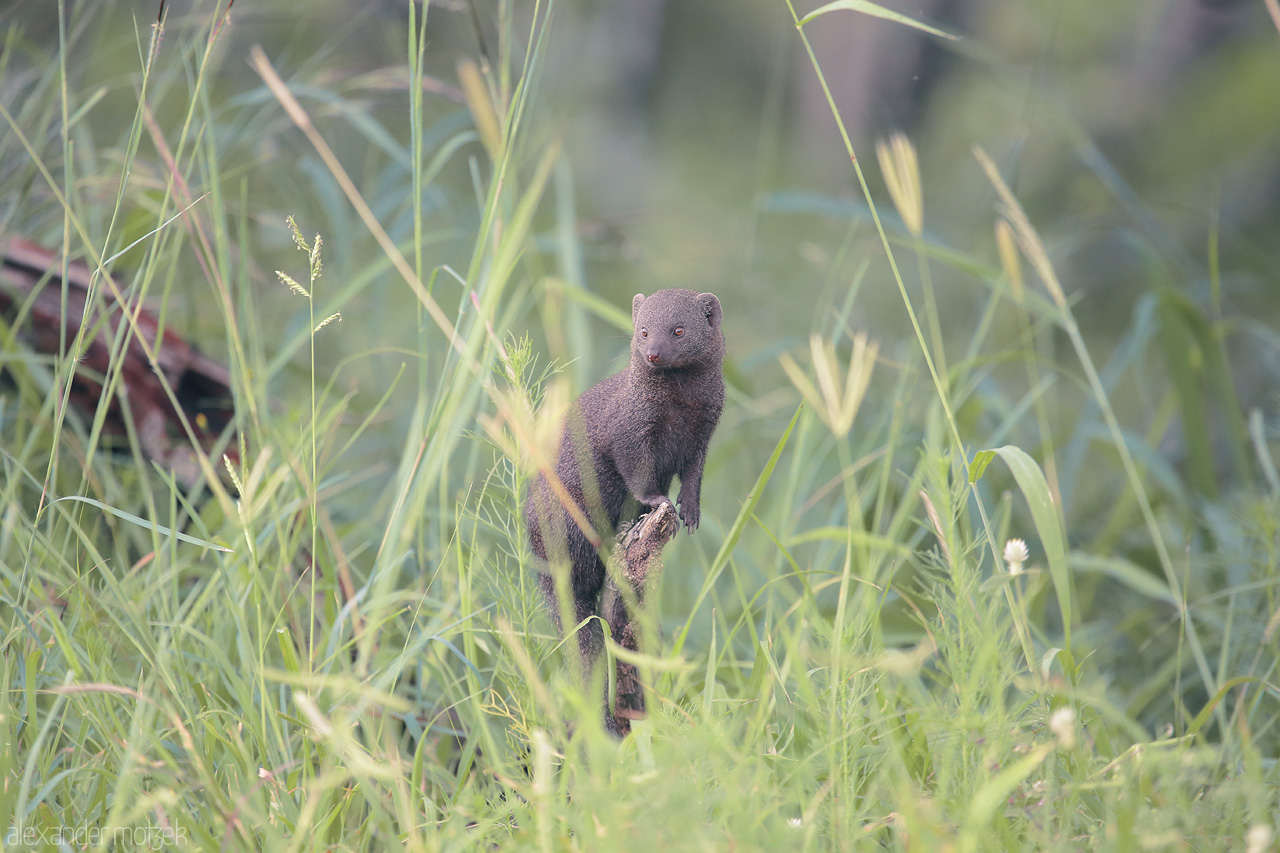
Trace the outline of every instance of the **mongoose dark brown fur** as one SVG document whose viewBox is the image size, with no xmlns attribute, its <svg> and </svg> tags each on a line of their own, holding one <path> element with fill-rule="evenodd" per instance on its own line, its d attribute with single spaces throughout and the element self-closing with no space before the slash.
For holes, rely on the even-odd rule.
<svg viewBox="0 0 1280 853">
<path fill-rule="evenodd" d="M 667 495 L 674 476 L 680 476 L 679 517 L 690 532 L 699 526 L 700 490 L 706 453 L 724 404 L 722 308 L 716 295 L 684 289 L 669 289 L 633 298 L 633 334 L 629 367 L 597 384 L 580 396 L 567 413 L 555 465 L 556 475 L 605 543 L 609 543 L 623 517 L 630 519 L 670 501 Z M 544 561 L 568 563 L 574 625 L 597 614 L 607 571 L 597 551 L 554 493 L 542 474 L 531 487 L 524 509 L 533 552 Z M 589 679 L 595 661 L 603 647 L 603 629 L 594 618 L 577 633 L 584 675 Z M 558 629 L 564 629 L 552 574 L 543 570 L 538 580 Z"/>
</svg>

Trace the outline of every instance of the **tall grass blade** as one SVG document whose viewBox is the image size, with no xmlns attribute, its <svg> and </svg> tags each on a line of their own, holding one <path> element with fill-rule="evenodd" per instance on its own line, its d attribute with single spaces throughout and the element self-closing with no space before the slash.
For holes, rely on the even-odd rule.
<svg viewBox="0 0 1280 853">
<path fill-rule="evenodd" d="M 72 501 L 90 505 L 132 524 L 154 532 L 161 536 L 172 536 L 179 540 L 213 550 L 226 553 L 234 553 L 234 549 L 229 548 L 201 538 L 191 536 L 137 516 L 94 499 L 82 496 L 66 496 L 53 500 L 51 504 Z"/>
<path fill-rule="evenodd" d="M 891 10 L 869 0 L 834 0 L 803 17 L 800 21 L 801 25 L 807 24 L 821 15 L 834 11 L 845 10 L 859 12 L 866 15 L 892 21 L 949 40 L 957 40 L 958 37 L 923 23 L 906 15 Z"/>
</svg>

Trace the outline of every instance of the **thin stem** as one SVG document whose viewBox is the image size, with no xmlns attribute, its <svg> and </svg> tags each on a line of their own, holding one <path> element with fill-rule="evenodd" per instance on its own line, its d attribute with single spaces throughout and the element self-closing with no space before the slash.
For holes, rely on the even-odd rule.
<svg viewBox="0 0 1280 853">
<path fill-rule="evenodd" d="M 315 591 L 318 555 L 317 548 L 318 508 L 317 453 L 317 411 L 316 388 L 315 346 L 316 325 L 314 307 L 314 290 L 317 278 L 314 263 L 312 263 L 308 299 L 310 334 L 310 385 L 311 407 L 310 430 L 311 435 L 310 518 L 311 523 L 309 612 L 307 665 L 310 667 L 316 647 L 314 634 L 315 630 Z"/>
<path fill-rule="evenodd" d="M 939 312 L 935 297 L 929 264 L 924 249 L 924 243 L 921 235 L 914 235 L 914 252 L 916 256 L 920 280 L 922 286 L 934 352 L 936 356 L 943 388 L 949 395 L 950 387 L 950 379 Z"/>
</svg>

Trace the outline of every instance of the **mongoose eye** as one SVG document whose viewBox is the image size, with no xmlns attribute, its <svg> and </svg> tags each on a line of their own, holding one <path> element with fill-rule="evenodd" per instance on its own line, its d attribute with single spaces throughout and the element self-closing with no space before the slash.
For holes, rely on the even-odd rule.
<svg viewBox="0 0 1280 853">
<path fill-rule="evenodd" d="M 647 329 L 643 328 L 641 330 L 641 336 L 643 337 L 647 337 Z"/>
<path fill-rule="evenodd" d="M 674 335 L 678 337 L 682 336 L 684 333 L 684 327 L 676 327 L 674 331 Z"/>
</svg>

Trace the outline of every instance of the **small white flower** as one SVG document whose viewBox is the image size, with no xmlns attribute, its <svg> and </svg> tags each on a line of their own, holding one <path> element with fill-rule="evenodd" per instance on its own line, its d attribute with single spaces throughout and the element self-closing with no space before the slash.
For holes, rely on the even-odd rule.
<svg viewBox="0 0 1280 853">
<path fill-rule="evenodd" d="M 1076 742 L 1076 712 L 1071 706 L 1063 706 L 1052 713 L 1049 722 L 1049 728 L 1058 740 L 1063 748 L 1070 749 L 1074 747 Z"/>
<path fill-rule="evenodd" d="M 803 822 L 801 817 L 794 817 L 789 819 L 788 824 L 793 827 L 798 828 L 802 826 Z"/>
<path fill-rule="evenodd" d="M 1245 837 L 1247 853 L 1263 853 L 1268 850 L 1274 837 L 1274 832 L 1269 824 L 1256 823 L 1251 826 L 1247 832 Z"/>
<path fill-rule="evenodd" d="M 1007 565 L 1009 573 L 1016 576 L 1022 573 L 1024 565 L 1029 560 L 1029 553 L 1028 548 L 1024 540 L 1020 538 L 1015 538 L 1007 541 L 1005 545 L 1003 557 Z"/>
</svg>

